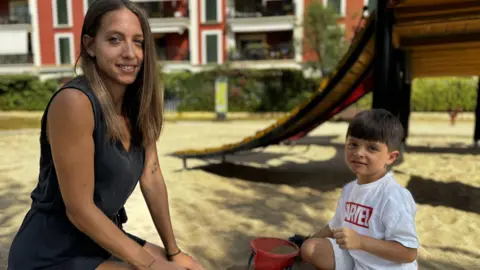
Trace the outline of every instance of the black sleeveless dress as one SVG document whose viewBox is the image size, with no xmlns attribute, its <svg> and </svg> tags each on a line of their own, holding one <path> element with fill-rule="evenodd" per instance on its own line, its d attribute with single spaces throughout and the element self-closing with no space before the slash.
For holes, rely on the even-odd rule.
<svg viewBox="0 0 480 270">
<path fill-rule="evenodd" d="M 13 270 L 48 269 L 93 270 L 106 260 L 111 259 L 112 255 L 75 227 L 66 216 L 65 206 L 60 193 L 55 167 L 52 159 L 52 155 L 46 135 L 46 123 L 48 108 L 55 95 L 65 88 L 75 88 L 87 95 L 92 104 L 95 122 L 93 136 L 95 145 L 94 164 L 95 177 L 94 202 L 123 232 L 122 223 L 126 222 L 126 213 L 123 206 L 135 188 L 142 173 L 144 165 L 144 148 L 133 140 L 129 151 L 126 150 L 121 142 L 106 139 L 106 127 L 102 111 L 99 102 L 83 76 L 79 76 L 61 87 L 52 97 L 42 117 L 40 142 L 41 150 L 39 179 L 38 184 L 31 194 L 32 202 L 31 208 L 26 215 L 12 243 L 9 254 L 8 269 Z M 143 246 L 146 241 L 125 232 L 131 238 Z"/>
</svg>

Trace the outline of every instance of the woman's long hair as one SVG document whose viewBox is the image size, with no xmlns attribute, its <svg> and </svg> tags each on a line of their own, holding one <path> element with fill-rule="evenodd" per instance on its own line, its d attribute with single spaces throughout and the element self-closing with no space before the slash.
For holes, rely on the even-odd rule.
<svg viewBox="0 0 480 270">
<path fill-rule="evenodd" d="M 144 37 L 143 58 L 143 63 L 134 83 L 128 86 L 125 93 L 122 108 L 122 113 L 129 118 L 132 135 L 132 139 L 143 144 L 144 146 L 156 142 L 160 135 L 163 124 L 163 92 L 159 85 L 159 80 L 157 77 L 156 56 L 154 43 L 149 23 L 145 13 L 134 4 L 127 0 L 96 0 L 90 7 L 85 17 L 81 35 L 82 38 L 80 54 L 76 64 L 80 63 L 81 68 L 93 91 L 100 103 L 105 118 L 108 138 L 122 140 L 126 138 L 121 119 L 116 113 L 112 98 L 101 78 L 95 58 L 90 56 L 87 52 L 87 48 L 83 41 L 83 37 L 87 35 L 94 38 L 97 34 L 101 25 L 101 21 L 104 15 L 110 12 L 124 8 L 126 8 L 135 14 L 139 19 Z"/>
</svg>

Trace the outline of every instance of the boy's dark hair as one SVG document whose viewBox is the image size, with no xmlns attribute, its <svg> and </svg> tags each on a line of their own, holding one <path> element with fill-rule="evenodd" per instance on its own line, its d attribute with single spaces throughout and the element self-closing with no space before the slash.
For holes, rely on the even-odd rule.
<svg viewBox="0 0 480 270">
<path fill-rule="evenodd" d="M 398 118 L 391 113 L 383 109 L 373 109 L 360 112 L 354 118 L 350 124 L 347 131 L 347 137 L 349 136 L 364 140 L 385 143 L 388 147 L 390 151 L 399 149 L 401 143 L 404 137 L 404 130 Z"/>
</svg>

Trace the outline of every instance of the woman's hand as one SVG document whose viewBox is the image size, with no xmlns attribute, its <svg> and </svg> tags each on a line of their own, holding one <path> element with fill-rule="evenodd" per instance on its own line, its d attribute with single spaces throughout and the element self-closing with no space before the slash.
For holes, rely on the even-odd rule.
<svg viewBox="0 0 480 270">
<path fill-rule="evenodd" d="M 190 256 L 182 252 L 177 255 L 176 255 L 171 258 L 173 262 L 174 262 L 178 265 L 187 270 L 204 270 L 204 268 L 194 259 Z"/>
</svg>

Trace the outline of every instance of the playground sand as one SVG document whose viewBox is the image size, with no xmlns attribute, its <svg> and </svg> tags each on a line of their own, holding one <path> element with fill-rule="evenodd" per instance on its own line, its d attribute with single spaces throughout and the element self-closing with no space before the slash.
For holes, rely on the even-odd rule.
<svg viewBox="0 0 480 270">
<path fill-rule="evenodd" d="M 343 163 L 342 143 L 346 128 L 346 123 L 328 123 L 317 129 L 308 137 L 293 145 L 273 146 L 260 150 L 227 157 L 228 164 L 219 164 L 218 160 L 203 161 L 193 160 L 188 162 L 189 170 L 183 170 L 181 160 L 166 155 L 177 150 L 218 145 L 237 141 L 269 125 L 272 121 L 240 121 L 236 122 L 167 122 L 158 145 L 161 167 L 166 180 L 175 235 L 181 248 L 195 257 L 208 269 L 226 269 L 246 265 L 250 251 L 249 241 L 258 236 L 270 236 L 287 238 L 295 233 L 310 233 L 324 226 L 332 216 L 343 185 L 354 178 Z M 418 259 L 421 269 L 476 269 L 480 260 L 480 174 L 475 165 L 480 163 L 480 157 L 466 147 L 470 144 L 473 131 L 473 122 L 463 121 L 452 127 L 445 121 L 430 122 L 413 120 L 410 127 L 409 151 L 405 155 L 405 161 L 393 169 L 399 183 L 409 188 L 417 201 L 418 209 L 416 223 L 421 246 Z M 38 129 L 0 133 L 0 261 L 0 269 L 6 269 L 6 258 L 11 241 L 31 202 L 29 195 L 37 180 L 39 152 Z M 126 206 L 129 220 L 124 229 L 154 243 L 161 245 L 138 186 Z"/>
</svg>

